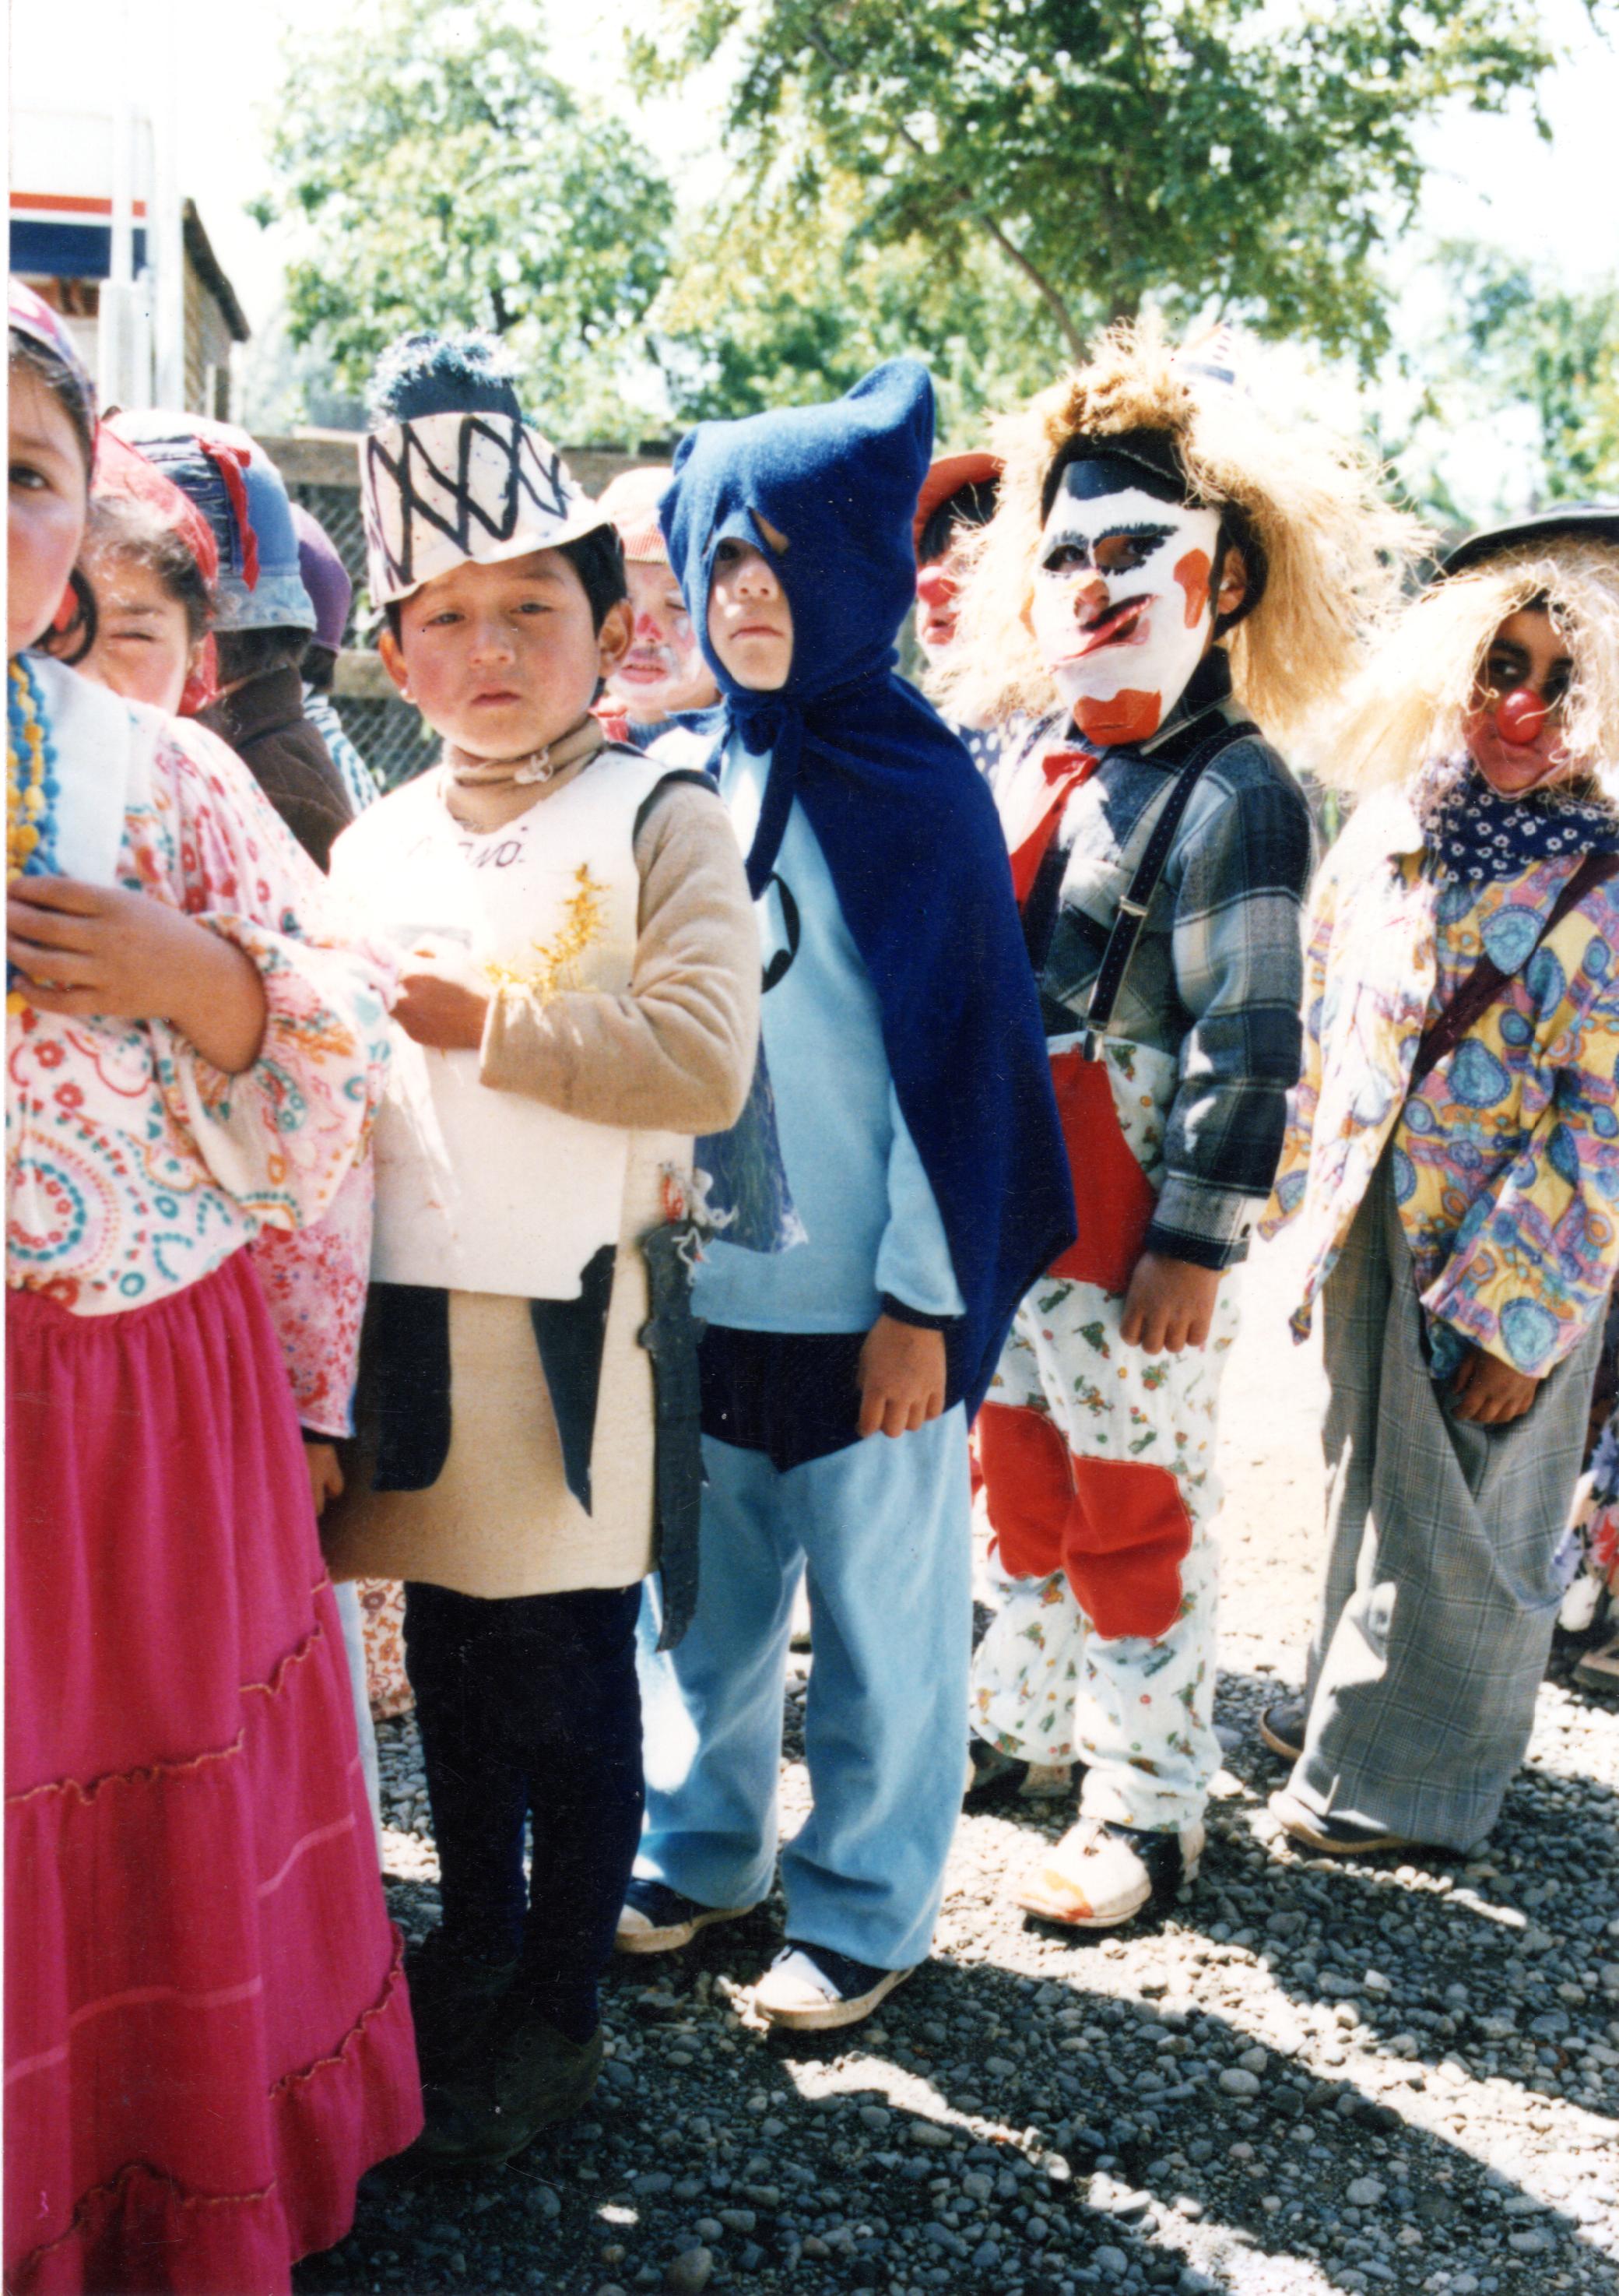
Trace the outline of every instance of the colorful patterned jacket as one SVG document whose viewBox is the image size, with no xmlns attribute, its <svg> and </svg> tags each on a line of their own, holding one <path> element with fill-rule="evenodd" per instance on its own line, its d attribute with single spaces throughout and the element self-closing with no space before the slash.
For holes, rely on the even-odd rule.
<svg viewBox="0 0 1619 2296">
<path fill-rule="evenodd" d="M 1435 875 L 1425 859 L 1423 832 L 1408 799 L 1392 794 L 1368 801 L 1328 857 L 1315 888 L 1307 931 L 1304 1075 L 1293 1101 L 1280 1170 L 1263 1233 L 1301 1214 L 1309 1242 L 1305 1296 L 1291 1322 L 1300 1340 L 1386 1149 L 1433 1340 L 1435 1375 L 1446 1376 L 1468 1341 L 1537 1378 L 1570 1352 L 1602 1310 L 1619 1261 L 1619 881 L 1597 886 L 1525 962 L 1579 854 L 1536 859 L 1503 880 L 1483 883 Z M 1408 1093 L 1419 1039 L 1485 954 L 1516 977 L 1459 1046 Z"/>
</svg>

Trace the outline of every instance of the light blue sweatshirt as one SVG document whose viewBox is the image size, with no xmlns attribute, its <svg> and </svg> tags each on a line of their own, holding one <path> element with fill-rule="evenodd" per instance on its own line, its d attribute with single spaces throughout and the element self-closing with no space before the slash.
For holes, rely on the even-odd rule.
<svg viewBox="0 0 1619 2296">
<path fill-rule="evenodd" d="M 744 1330 L 812 1333 L 866 1331 L 879 1315 L 884 1294 L 927 1316 L 954 1316 L 964 1309 L 937 1204 L 895 1095 L 882 1037 L 879 1003 L 842 914 L 823 855 L 802 808 L 794 801 L 771 881 L 756 906 L 766 979 L 761 1027 L 787 1180 L 808 1240 L 778 1254 L 757 1253 L 717 1241 L 707 1246 L 695 1279 L 694 1312 L 711 1323 Z M 733 737 L 721 764 L 721 790 L 745 854 L 752 843 L 771 759 L 750 754 Z"/>
</svg>

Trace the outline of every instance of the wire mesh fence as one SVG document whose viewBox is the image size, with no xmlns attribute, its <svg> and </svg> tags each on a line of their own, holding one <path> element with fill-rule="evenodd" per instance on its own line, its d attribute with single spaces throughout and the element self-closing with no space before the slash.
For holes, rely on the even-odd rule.
<svg viewBox="0 0 1619 2296">
<path fill-rule="evenodd" d="M 441 742 L 413 708 L 402 702 L 336 695 L 332 699 L 346 733 L 385 791 L 392 790 L 422 772 L 437 759 Z"/>
</svg>

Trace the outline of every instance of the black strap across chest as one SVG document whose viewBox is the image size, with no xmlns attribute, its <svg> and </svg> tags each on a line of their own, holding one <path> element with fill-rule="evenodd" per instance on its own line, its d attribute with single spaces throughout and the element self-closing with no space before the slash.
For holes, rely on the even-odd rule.
<svg viewBox="0 0 1619 2296">
<path fill-rule="evenodd" d="M 1499 998 L 1511 980 L 1526 969 L 1528 963 L 1560 922 L 1597 886 L 1619 874 L 1619 852 L 1589 853 L 1563 886 L 1522 965 L 1509 974 L 1486 955 L 1473 969 L 1449 1004 L 1427 1028 L 1419 1040 L 1407 1089 L 1412 1093 L 1439 1061 L 1454 1050 L 1464 1037 Z"/>
<path fill-rule="evenodd" d="M 1249 720 L 1224 723 L 1198 743 L 1178 768 L 1155 819 L 1145 848 L 1116 913 L 1087 1003 L 1084 1021 L 1089 1054 L 1091 1039 L 1107 1033 L 1152 899 L 1166 865 L 1174 838 L 1201 776 L 1218 756 L 1239 741 L 1256 735 L 1259 728 Z"/>
</svg>

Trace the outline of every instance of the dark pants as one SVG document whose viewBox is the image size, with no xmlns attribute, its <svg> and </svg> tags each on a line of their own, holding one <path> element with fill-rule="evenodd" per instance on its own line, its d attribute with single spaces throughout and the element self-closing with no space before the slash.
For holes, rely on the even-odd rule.
<svg viewBox="0 0 1619 2296">
<path fill-rule="evenodd" d="M 445 1931 L 463 1949 L 493 1961 L 521 1956 L 520 1984 L 531 2005 L 572 2038 L 586 2038 L 597 2022 L 596 1982 L 609 1956 L 639 1839 L 642 1806 L 640 1701 L 634 1646 L 641 1587 L 487 1601 L 421 1582 L 405 1587 L 405 1666 L 415 1698 L 440 1870 Z M 526 1895 L 522 1864 L 525 1820 L 532 1826 L 532 1873 Z"/>
</svg>

